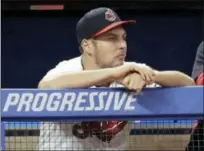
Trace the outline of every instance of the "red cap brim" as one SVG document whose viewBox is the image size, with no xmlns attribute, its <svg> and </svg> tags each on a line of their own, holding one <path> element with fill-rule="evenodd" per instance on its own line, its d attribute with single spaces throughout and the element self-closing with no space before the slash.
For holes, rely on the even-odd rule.
<svg viewBox="0 0 204 151">
<path fill-rule="evenodd" d="M 93 38 L 98 36 L 108 31 L 121 25 L 132 23 L 136 23 L 136 21 L 134 20 L 128 20 L 126 21 L 121 21 L 115 22 L 107 26 L 92 36 Z"/>
</svg>

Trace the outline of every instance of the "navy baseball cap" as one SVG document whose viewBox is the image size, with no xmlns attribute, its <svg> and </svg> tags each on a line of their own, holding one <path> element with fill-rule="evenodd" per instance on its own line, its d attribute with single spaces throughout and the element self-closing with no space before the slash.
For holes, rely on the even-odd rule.
<svg viewBox="0 0 204 151">
<path fill-rule="evenodd" d="M 112 10 L 112 9 L 104 7 L 100 7 L 92 10 L 86 13 L 78 22 L 76 28 L 77 38 L 79 45 L 83 39 L 87 39 L 94 38 L 116 27 L 122 25 L 137 22 L 134 20 L 128 20 L 122 21 L 115 11 Z"/>
</svg>

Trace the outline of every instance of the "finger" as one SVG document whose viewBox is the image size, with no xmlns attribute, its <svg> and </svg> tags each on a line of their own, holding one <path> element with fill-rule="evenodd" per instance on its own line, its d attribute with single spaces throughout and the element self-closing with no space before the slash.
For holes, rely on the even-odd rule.
<svg viewBox="0 0 204 151">
<path fill-rule="evenodd" d="M 144 80 L 146 80 L 146 76 L 145 73 L 140 73 L 141 78 Z"/>
<path fill-rule="evenodd" d="M 140 81 L 139 85 L 138 83 L 138 88 L 137 93 L 141 94 L 142 91 L 145 86 L 146 82 L 145 84 L 145 81 Z"/>
<path fill-rule="evenodd" d="M 123 81 L 123 84 L 125 88 L 129 89 L 130 77 L 128 76 L 126 76 Z"/>
<path fill-rule="evenodd" d="M 147 67 L 145 67 L 144 70 L 144 75 L 145 79 L 142 79 L 146 81 L 151 81 L 152 74 L 150 69 Z"/>
<path fill-rule="evenodd" d="M 152 82 L 154 78 L 154 76 L 150 74 L 149 77 L 149 78 L 148 82 Z"/>
<path fill-rule="evenodd" d="M 139 83 L 137 79 L 134 79 L 134 83 L 133 87 L 134 91 L 138 91 L 138 89 L 140 89 L 138 85 Z"/>
<path fill-rule="evenodd" d="M 153 81 L 149 81 L 151 82 L 147 82 L 146 85 L 150 85 L 153 84 Z"/>
<path fill-rule="evenodd" d="M 147 82 L 151 80 L 148 79 L 150 79 L 148 75 L 149 74 L 144 74 L 144 75 L 143 77 L 140 73 L 140 78 L 145 81 Z"/>
<path fill-rule="evenodd" d="M 133 87 L 134 91 L 140 91 L 140 87 L 139 84 L 142 80 L 143 81 L 141 77 L 140 78 L 140 74 L 139 76 L 138 74 L 134 76 L 134 83 Z"/>
<path fill-rule="evenodd" d="M 134 82 L 135 84 L 134 76 L 131 76 L 130 78 L 129 85 L 128 86 L 130 90 L 134 90 Z"/>
<path fill-rule="evenodd" d="M 147 71 L 145 74 L 145 81 L 149 81 L 147 82 L 151 81 L 151 76 L 149 72 Z"/>
<path fill-rule="evenodd" d="M 141 78 L 139 74 L 134 74 L 131 78 L 131 86 L 130 86 L 133 91 L 137 91 L 139 82 L 140 82 Z"/>
<path fill-rule="evenodd" d="M 141 93 L 142 89 L 142 83 L 141 85 L 142 81 L 141 79 L 137 84 L 137 92 L 140 93 Z"/>
<path fill-rule="evenodd" d="M 130 80 L 130 76 L 126 76 L 123 81 L 124 84 L 127 85 L 129 84 Z"/>
<path fill-rule="evenodd" d="M 149 74 L 150 80 L 154 75 L 154 71 L 151 67 L 147 66 L 148 76 Z"/>
<path fill-rule="evenodd" d="M 142 91 L 146 86 L 146 82 L 145 81 L 141 81 L 140 86 L 140 87 Z"/>
<path fill-rule="evenodd" d="M 146 82 L 150 82 L 153 81 L 154 76 L 150 73 L 150 72 L 146 74 L 146 79 L 145 80 Z"/>
</svg>

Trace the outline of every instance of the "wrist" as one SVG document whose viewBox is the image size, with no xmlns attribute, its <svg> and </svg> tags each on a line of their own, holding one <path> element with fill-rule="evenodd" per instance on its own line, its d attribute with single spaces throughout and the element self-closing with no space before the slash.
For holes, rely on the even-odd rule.
<svg viewBox="0 0 204 151">
<path fill-rule="evenodd" d="M 161 76 L 161 72 L 156 70 L 154 70 L 155 75 L 154 78 L 154 82 L 157 83 L 160 81 L 161 80 L 159 80 Z"/>
<path fill-rule="evenodd" d="M 136 68 L 138 72 L 147 65 L 143 63 L 136 63 Z"/>
</svg>

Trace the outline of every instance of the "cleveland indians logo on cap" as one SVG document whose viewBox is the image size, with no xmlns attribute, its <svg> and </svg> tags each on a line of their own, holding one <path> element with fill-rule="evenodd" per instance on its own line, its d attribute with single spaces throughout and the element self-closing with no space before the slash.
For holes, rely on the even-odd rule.
<svg viewBox="0 0 204 151">
<path fill-rule="evenodd" d="M 108 9 L 105 14 L 105 19 L 109 21 L 114 21 L 116 18 L 115 14 L 111 11 L 113 10 Z"/>
</svg>

